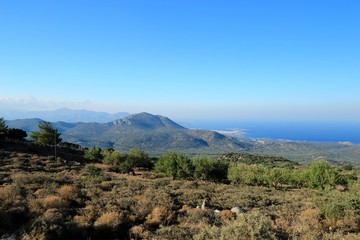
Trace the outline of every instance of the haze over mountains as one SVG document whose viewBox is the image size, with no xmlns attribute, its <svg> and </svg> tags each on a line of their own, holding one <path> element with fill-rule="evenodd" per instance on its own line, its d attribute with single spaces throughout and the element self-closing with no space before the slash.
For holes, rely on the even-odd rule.
<svg viewBox="0 0 360 240">
<path fill-rule="evenodd" d="M 93 122 L 104 123 L 109 122 L 116 119 L 120 119 L 130 114 L 126 112 L 120 112 L 112 114 L 105 112 L 100 112 L 85 110 L 74 110 L 67 108 L 62 108 L 57 110 L 49 111 L 2 111 L 1 116 L 8 120 L 22 119 L 37 118 L 47 121 L 54 122 L 58 121 L 73 122 Z"/>
</svg>

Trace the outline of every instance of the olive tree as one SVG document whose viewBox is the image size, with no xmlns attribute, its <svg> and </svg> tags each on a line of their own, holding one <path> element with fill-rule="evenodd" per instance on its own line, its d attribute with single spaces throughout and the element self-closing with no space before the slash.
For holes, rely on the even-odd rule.
<svg viewBox="0 0 360 240">
<path fill-rule="evenodd" d="M 160 157 L 158 161 L 156 162 L 155 167 L 155 171 L 160 173 L 164 173 L 166 176 L 173 177 L 173 179 L 185 178 L 189 178 L 192 177 L 194 168 L 191 159 L 185 155 L 184 154 L 171 152 Z"/>
</svg>

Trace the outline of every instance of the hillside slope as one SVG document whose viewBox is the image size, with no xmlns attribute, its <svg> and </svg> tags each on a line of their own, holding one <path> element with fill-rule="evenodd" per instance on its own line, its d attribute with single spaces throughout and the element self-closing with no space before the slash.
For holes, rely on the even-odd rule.
<svg viewBox="0 0 360 240">
<path fill-rule="evenodd" d="M 111 147 L 120 150 L 126 151 L 132 148 L 137 147 L 147 151 L 152 154 L 159 154 L 170 151 L 182 151 L 191 154 L 214 154 L 231 151 L 236 151 L 248 149 L 251 145 L 213 131 L 205 130 L 194 130 L 188 129 L 163 116 L 146 113 L 139 113 L 106 123 L 76 123 L 56 122 L 52 125 L 61 132 L 63 140 L 79 144 L 86 147 L 98 146 L 104 148 Z M 21 128 L 27 131 L 34 131 L 40 119 L 30 119 L 28 120 L 23 120 L 7 121 L 7 124 L 11 127 Z"/>
</svg>

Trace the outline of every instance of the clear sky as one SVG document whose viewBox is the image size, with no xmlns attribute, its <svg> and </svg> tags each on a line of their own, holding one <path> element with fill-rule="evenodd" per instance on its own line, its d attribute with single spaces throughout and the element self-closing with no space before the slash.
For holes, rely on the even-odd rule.
<svg viewBox="0 0 360 240">
<path fill-rule="evenodd" d="M 256 120 L 360 121 L 360 1 L 316 0 L 284 1 L 274 0 L 222 1 L 200 0 L 132 0 L 100 1 L 64 0 L 58 1 L 0 0 L 0 109 L 48 110 L 63 107 L 113 112 L 126 111 L 132 113 L 146 111 L 179 119 L 207 119 Z"/>
</svg>

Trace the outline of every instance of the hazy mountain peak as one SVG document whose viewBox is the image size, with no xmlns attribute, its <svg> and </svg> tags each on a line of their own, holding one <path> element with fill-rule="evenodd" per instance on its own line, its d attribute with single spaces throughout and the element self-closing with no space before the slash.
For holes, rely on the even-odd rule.
<svg viewBox="0 0 360 240">
<path fill-rule="evenodd" d="M 185 128 L 180 125 L 176 123 L 168 118 L 160 115 L 154 115 L 146 112 L 142 112 L 142 113 L 133 114 L 121 119 L 113 121 L 114 124 L 117 125 L 129 126 L 137 128 L 155 129 L 162 128 L 173 128 L 180 129 Z"/>
</svg>

